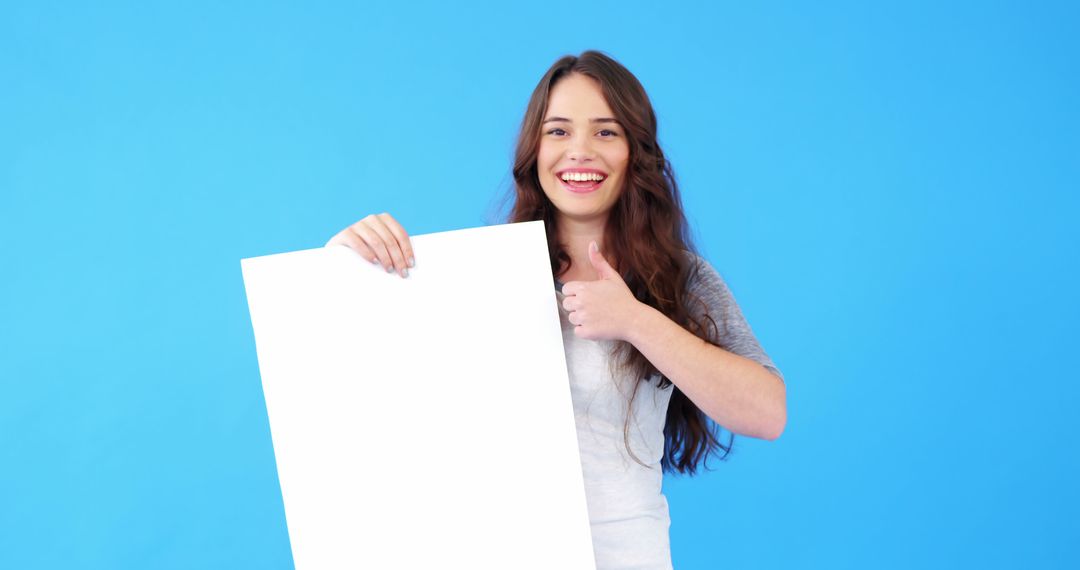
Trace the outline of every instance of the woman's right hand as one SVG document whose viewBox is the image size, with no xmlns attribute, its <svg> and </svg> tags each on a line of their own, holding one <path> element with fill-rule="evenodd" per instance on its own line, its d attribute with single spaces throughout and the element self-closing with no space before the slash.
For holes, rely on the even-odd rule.
<svg viewBox="0 0 1080 570">
<path fill-rule="evenodd" d="M 369 215 L 341 231 L 330 239 L 325 246 L 340 245 L 350 247 L 371 263 L 382 266 L 388 272 L 396 272 L 403 278 L 408 276 L 408 268 L 415 265 L 412 247 L 408 235 L 400 224 L 387 213 Z"/>
</svg>

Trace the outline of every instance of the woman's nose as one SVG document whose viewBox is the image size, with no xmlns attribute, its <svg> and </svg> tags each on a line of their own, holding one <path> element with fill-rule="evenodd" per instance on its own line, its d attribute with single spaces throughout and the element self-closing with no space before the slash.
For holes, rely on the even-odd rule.
<svg viewBox="0 0 1080 570">
<path fill-rule="evenodd" d="M 588 137 L 573 136 L 570 141 L 567 150 L 567 158 L 580 161 L 593 159 L 593 152 Z"/>
</svg>

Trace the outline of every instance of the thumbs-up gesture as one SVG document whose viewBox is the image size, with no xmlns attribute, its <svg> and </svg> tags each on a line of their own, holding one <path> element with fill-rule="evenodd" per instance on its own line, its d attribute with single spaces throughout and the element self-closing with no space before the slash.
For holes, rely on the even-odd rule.
<svg viewBox="0 0 1080 570">
<path fill-rule="evenodd" d="M 600 253 L 594 240 L 589 247 L 589 259 L 599 276 L 597 281 L 572 281 L 564 284 L 562 291 L 565 297 L 563 305 L 569 313 L 568 320 L 575 325 L 574 332 L 576 336 L 592 340 L 628 340 L 632 328 L 642 308 L 647 307 L 636 299 L 621 277 Z"/>
</svg>

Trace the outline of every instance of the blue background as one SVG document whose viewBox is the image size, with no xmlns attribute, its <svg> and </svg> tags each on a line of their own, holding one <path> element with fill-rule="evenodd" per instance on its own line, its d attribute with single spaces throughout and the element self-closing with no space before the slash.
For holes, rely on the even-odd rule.
<svg viewBox="0 0 1080 570">
<path fill-rule="evenodd" d="M 700 247 L 729 283 L 756 333 L 788 379 L 789 423 L 776 443 L 737 437 L 735 453 L 704 476 L 668 480 L 674 562 L 679 569 L 744 568 L 1078 567 L 1079 561 L 1076 347 L 1080 106 L 1076 4 L 1062 3 L 723 3 L 663 8 L 652 2 L 449 5 L 441 3 L 3 3 L 0 20 L 0 568 L 289 568 L 290 550 L 239 265 L 240 258 L 314 247 L 366 213 L 389 210 L 414 234 L 493 223 L 509 178 L 513 140 L 530 91 L 556 57 L 590 48 L 604 49 L 636 73 L 651 95 Z"/>
</svg>

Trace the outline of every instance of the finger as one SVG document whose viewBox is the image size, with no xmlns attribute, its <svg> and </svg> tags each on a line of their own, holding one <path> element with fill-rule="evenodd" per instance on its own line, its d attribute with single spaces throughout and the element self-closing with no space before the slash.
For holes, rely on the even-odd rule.
<svg viewBox="0 0 1080 570">
<path fill-rule="evenodd" d="M 619 278 L 618 274 L 612 267 L 599 251 L 597 243 L 592 240 L 589 247 L 589 258 L 591 263 L 602 279 Z"/>
<path fill-rule="evenodd" d="M 414 255 L 409 236 L 400 223 L 396 221 L 393 217 L 384 212 L 380 217 L 392 234 L 393 234 L 402 250 L 407 264 L 410 268 L 415 266 L 415 262 Z"/>
<path fill-rule="evenodd" d="M 368 226 L 374 230 L 382 239 L 388 250 L 392 260 L 394 269 L 400 276 L 407 277 L 407 262 L 401 247 L 396 238 L 379 216 L 371 216 Z"/>
<path fill-rule="evenodd" d="M 335 245 L 339 245 L 343 246 L 350 247 L 350 243 L 345 236 L 349 231 L 348 227 L 346 229 L 336 234 L 327 241 L 324 247 L 330 247 Z"/>
<path fill-rule="evenodd" d="M 382 239 L 373 229 L 363 222 L 359 222 L 350 229 L 374 252 L 380 264 L 387 272 L 391 272 L 393 267 L 393 261 L 387 248 Z"/>
<path fill-rule="evenodd" d="M 580 281 L 572 281 L 564 284 L 562 290 L 564 296 L 572 296 L 577 295 L 584 290 L 585 283 Z"/>
<path fill-rule="evenodd" d="M 378 264 L 378 260 L 373 250 L 366 244 L 352 231 L 347 229 L 331 239 L 326 246 L 337 245 L 344 246 L 353 250 L 363 258 L 370 263 Z"/>
<path fill-rule="evenodd" d="M 568 315 L 567 320 L 571 323 L 577 325 L 582 325 L 585 321 L 587 317 L 582 310 L 577 310 L 572 312 Z"/>
<path fill-rule="evenodd" d="M 568 311 L 572 312 L 578 309 L 580 304 L 579 300 L 575 297 L 566 297 L 563 301 L 563 307 Z"/>
<path fill-rule="evenodd" d="M 330 238 L 323 247 L 330 247 L 334 245 L 345 245 L 344 241 L 341 236 L 341 231 Z"/>
</svg>

